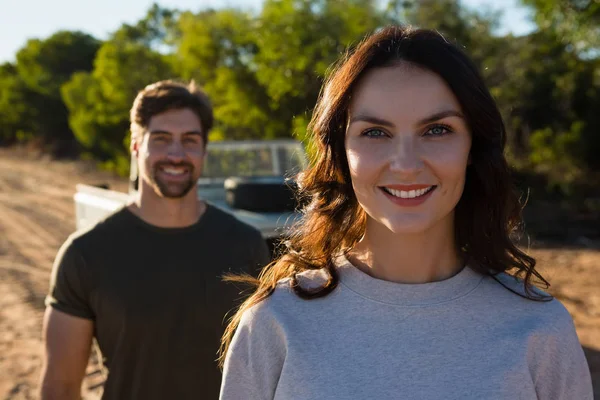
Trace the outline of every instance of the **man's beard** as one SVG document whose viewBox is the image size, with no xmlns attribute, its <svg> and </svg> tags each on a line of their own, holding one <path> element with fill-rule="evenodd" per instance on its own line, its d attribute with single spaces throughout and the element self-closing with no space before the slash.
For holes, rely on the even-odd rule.
<svg viewBox="0 0 600 400">
<path fill-rule="evenodd" d="M 194 178 L 194 167 L 191 163 L 185 162 L 175 164 L 168 162 L 157 162 L 152 168 L 152 172 L 150 176 L 151 184 L 157 194 L 162 197 L 169 198 L 181 198 L 187 195 L 192 188 L 195 188 L 197 182 Z M 176 183 L 172 182 L 168 183 L 163 180 L 159 177 L 160 171 L 163 167 L 181 168 L 182 167 L 186 168 L 186 174 L 188 174 L 189 178 L 188 180 Z"/>
</svg>

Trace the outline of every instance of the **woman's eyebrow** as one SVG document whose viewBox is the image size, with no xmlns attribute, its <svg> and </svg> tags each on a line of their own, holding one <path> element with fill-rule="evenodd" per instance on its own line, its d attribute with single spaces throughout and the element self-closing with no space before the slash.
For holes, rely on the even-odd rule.
<svg viewBox="0 0 600 400">
<path fill-rule="evenodd" d="M 377 125 L 385 126 L 387 127 L 394 128 L 395 126 L 393 123 L 384 119 L 377 117 L 364 114 L 359 114 L 353 117 L 352 117 L 349 123 L 349 125 L 350 125 L 355 122 L 368 122 Z"/>
<path fill-rule="evenodd" d="M 422 119 L 419 121 L 419 125 L 423 125 L 429 123 L 445 118 L 450 117 L 452 116 L 462 118 L 460 119 L 465 119 L 464 115 L 461 112 L 451 109 L 448 110 L 440 111 Z"/>
<path fill-rule="evenodd" d="M 366 114 L 358 114 L 350 119 L 349 125 L 355 122 L 368 122 L 374 124 L 392 128 L 396 126 L 391 122 L 382 118 Z M 452 109 L 437 112 L 418 121 L 418 125 L 422 125 L 436 121 L 444 118 L 453 116 L 465 119 L 464 115 L 460 112 Z"/>
</svg>

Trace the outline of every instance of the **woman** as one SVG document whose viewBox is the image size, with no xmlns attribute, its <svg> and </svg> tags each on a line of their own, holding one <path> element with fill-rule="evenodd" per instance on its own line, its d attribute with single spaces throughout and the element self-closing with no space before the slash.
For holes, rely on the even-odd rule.
<svg viewBox="0 0 600 400">
<path fill-rule="evenodd" d="M 560 303 L 532 285 L 532 278 L 547 283 L 535 269 L 535 260 L 518 249 L 510 238 L 520 223 L 520 204 L 512 188 L 504 155 L 505 131 L 499 111 L 472 62 L 456 47 L 433 31 L 389 27 L 369 37 L 331 73 L 319 100 L 310 127 L 318 148 L 311 167 L 302 174 L 300 186 L 310 201 L 284 255 L 261 274 L 256 292 L 245 302 L 233 318 L 223 341 L 224 375 L 220 399 L 468 399 L 592 399 L 591 377 L 570 316 Z"/>
</svg>

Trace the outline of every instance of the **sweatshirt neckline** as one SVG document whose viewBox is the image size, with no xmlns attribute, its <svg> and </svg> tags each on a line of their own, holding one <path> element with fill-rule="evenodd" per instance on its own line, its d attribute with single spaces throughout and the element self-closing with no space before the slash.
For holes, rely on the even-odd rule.
<svg viewBox="0 0 600 400">
<path fill-rule="evenodd" d="M 365 298 L 382 303 L 405 306 L 428 306 L 455 300 L 472 292 L 483 280 L 484 276 L 467 266 L 453 276 L 445 280 L 418 284 L 396 283 L 375 278 L 365 273 L 353 265 L 343 254 L 335 260 L 341 283 L 354 292 Z"/>
</svg>

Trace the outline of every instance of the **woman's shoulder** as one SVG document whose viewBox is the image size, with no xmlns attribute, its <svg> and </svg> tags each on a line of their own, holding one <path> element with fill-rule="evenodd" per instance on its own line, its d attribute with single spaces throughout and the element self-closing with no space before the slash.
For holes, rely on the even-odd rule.
<svg viewBox="0 0 600 400">
<path fill-rule="evenodd" d="M 539 326 L 551 329 L 572 329 L 573 325 L 573 321 L 569 312 L 560 300 L 536 286 L 532 285 L 526 287 L 524 280 L 508 273 L 501 273 L 487 278 L 487 284 L 494 293 L 494 297 L 499 296 L 502 298 L 502 302 L 508 310 L 514 311 L 516 315 L 526 316 L 531 321 L 536 321 L 540 322 Z"/>
<path fill-rule="evenodd" d="M 305 312 L 307 307 L 311 307 L 312 303 L 321 303 L 325 298 L 308 300 L 302 298 L 297 294 L 292 286 L 292 278 L 288 277 L 278 281 L 274 289 L 270 295 L 248 309 L 244 312 L 243 319 L 247 322 L 253 321 L 274 320 L 283 320 L 300 315 Z M 322 270 L 307 270 L 296 275 L 297 282 L 300 287 L 307 290 L 313 290 L 323 286 L 327 283 L 329 277 L 326 271 Z"/>
<path fill-rule="evenodd" d="M 311 270 L 305 270 L 295 275 L 295 279 L 298 287 L 307 291 L 313 291 L 325 286 L 330 278 L 329 273 L 324 269 L 313 269 Z M 296 293 L 293 287 L 293 281 L 292 277 L 287 277 L 278 281 L 273 294 L 275 298 L 286 299 L 290 297 L 295 300 L 300 298 Z"/>
</svg>

